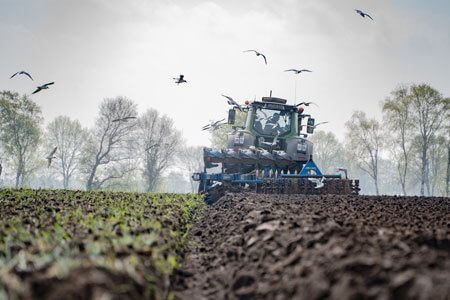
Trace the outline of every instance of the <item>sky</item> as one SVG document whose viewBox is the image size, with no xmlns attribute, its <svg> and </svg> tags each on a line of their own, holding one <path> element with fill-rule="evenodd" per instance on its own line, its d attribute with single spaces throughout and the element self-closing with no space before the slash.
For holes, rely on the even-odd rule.
<svg viewBox="0 0 450 300">
<path fill-rule="evenodd" d="M 189 145 L 209 145 L 209 133 L 200 130 L 208 121 L 226 118 L 228 106 L 222 94 L 229 95 L 239 102 L 261 98 L 273 91 L 273 96 L 286 98 L 290 104 L 313 100 L 319 107 L 307 107 L 306 112 L 314 116 L 317 122 L 330 121 L 320 129 L 335 133 L 342 141 L 345 137 L 345 123 L 356 109 L 365 111 L 368 116 L 381 119 L 380 103 L 400 84 L 427 83 L 447 97 L 450 97 L 450 0 L 375 0 L 278 0 L 217 1 L 195 0 L 172 1 L 136 0 L 0 0 L 0 90 L 10 90 L 30 95 L 38 84 L 55 81 L 52 87 L 30 97 L 41 106 L 46 125 L 60 114 L 79 120 L 87 127 L 93 126 L 100 102 L 109 97 L 124 96 L 137 103 L 139 113 L 154 108 L 172 118 Z M 267 56 L 268 64 L 251 53 L 242 53 L 248 49 L 256 49 Z M 283 71 L 292 68 L 307 68 L 314 72 L 297 75 Z M 27 70 L 35 80 L 24 77 L 8 78 L 18 70 Z M 360 17 L 353 9 L 360 9 L 370 14 L 375 21 Z M 176 85 L 172 78 L 184 74 L 187 84 Z"/>
</svg>

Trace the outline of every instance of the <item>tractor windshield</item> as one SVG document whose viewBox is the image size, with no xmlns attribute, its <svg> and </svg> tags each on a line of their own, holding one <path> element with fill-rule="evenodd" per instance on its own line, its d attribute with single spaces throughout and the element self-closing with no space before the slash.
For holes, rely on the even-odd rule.
<svg viewBox="0 0 450 300">
<path fill-rule="evenodd" d="M 288 111 L 270 110 L 272 109 L 257 108 L 256 110 L 253 128 L 255 131 L 262 135 L 274 136 L 278 134 L 280 136 L 290 132 L 291 126 L 291 113 Z"/>
</svg>

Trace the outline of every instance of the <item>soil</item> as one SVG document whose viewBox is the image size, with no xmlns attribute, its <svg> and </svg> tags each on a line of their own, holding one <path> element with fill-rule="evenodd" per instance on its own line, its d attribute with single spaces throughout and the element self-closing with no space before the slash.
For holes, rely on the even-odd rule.
<svg viewBox="0 0 450 300">
<path fill-rule="evenodd" d="M 268 195 L 249 193 L 227 193 L 210 207 L 191 232 L 192 245 L 187 253 L 179 271 L 172 277 L 172 291 L 177 299 L 450 299 L 450 198 L 401 197 L 387 196 L 314 195 Z"/>
</svg>

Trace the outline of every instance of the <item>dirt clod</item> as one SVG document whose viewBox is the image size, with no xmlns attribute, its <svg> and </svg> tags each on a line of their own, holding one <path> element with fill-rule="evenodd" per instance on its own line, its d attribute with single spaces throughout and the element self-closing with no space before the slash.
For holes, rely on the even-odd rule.
<svg viewBox="0 0 450 300">
<path fill-rule="evenodd" d="M 444 198 L 331 195 L 268 195 L 234 192 L 225 194 L 208 208 L 200 222 L 196 225 L 191 236 L 194 242 L 181 265 L 182 269 L 189 269 L 192 276 L 184 276 L 181 271 L 175 275 L 172 291 L 177 299 L 450 299 L 450 287 L 448 280 L 450 273 L 450 198 Z M 197 234 L 200 229 L 204 234 Z"/>
</svg>

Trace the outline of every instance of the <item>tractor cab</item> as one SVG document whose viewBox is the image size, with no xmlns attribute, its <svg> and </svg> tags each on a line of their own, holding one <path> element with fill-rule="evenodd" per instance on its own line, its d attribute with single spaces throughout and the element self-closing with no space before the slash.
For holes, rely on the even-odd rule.
<svg viewBox="0 0 450 300">
<path fill-rule="evenodd" d="M 302 125 L 302 119 L 311 116 L 303 114 L 303 108 L 298 108 L 294 105 L 288 105 L 286 99 L 271 97 L 263 97 L 261 101 L 246 102 L 247 106 L 242 109 L 247 113 L 245 124 L 242 126 L 235 126 L 236 130 L 228 134 L 227 144 L 227 148 L 239 149 L 253 147 L 269 150 L 282 150 L 288 153 L 294 161 L 307 161 L 312 151 L 312 143 L 306 139 L 307 134 L 301 133 Z M 234 124 L 236 111 L 232 108 L 229 112 L 228 124 Z M 308 125 L 308 133 L 312 133 L 313 127 Z M 313 124 L 314 120 L 309 117 L 308 124 Z"/>
</svg>

